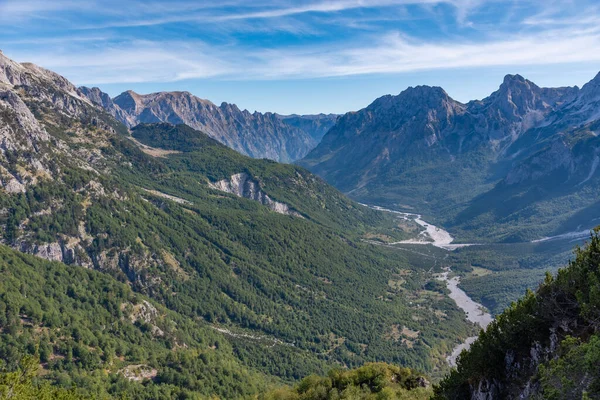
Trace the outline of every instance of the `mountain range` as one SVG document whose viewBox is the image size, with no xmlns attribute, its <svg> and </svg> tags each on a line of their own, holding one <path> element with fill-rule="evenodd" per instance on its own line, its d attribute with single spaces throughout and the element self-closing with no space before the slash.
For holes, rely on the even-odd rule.
<svg viewBox="0 0 600 400">
<path fill-rule="evenodd" d="M 366 399 L 597 398 L 599 394 L 599 230 L 594 231 L 586 248 L 576 250 L 576 259 L 554 277 L 548 273 L 539 289 L 501 312 L 451 370 L 446 357 L 479 332 L 440 279 L 450 276 L 471 294 L 484 292 L 475 282 L 497 294 L 506 282 L 508 263 L 519 265 L 509 273 L 517 280 L 532 276 L 535 285 L 543 268 L 526 272 L 525 258 L 545 265 L 565 247 L 544 236 L 592 227 L 597 209 L 600 76 L 580 88 L 541 88 L 518 75 L 508 75 L 498 90 L 485 99 L 464 104 L 451 99 L 443 89 L 421 86 L 378 99 L 363 110 L 340 116 L 325 115 L 307 116 L 249 113 L 227 103 L 219 107 L 181 91 L 139 95 L 129 91 L 113 99 L 98 89 L 78 88 L 58 74 L 29 63 L 17 63 L 0 53 L 0 284 L 0 392 L 38 398 L 216 398 L 302 399 L 349 398 Z M 421 213 L 425 216 L 383 212 L 360 204 L 303 167 L 262 158 L 261 151 L 294 159 L 279 139 L 291 132 L 320 144 L 299 162 L 361 202 Z M 419 241 L 436 228 L 420 219 L 431 217 L 462 239 L 479 244 L 450 251 Z"/>
<path fill-rule="evenodd" d="M 95 100 L 60 75 L 31 64 L 14 62 L 0 53 L 0 242 L 0 270 L 11 282 L 0 286 L 0 353 L 8 371 L 17 371 L 28 356 L 39 356 L 45 382 L 77 390 L 82 396 L 152 398 L 216 396 L 238 399 L 316 373 L 322 374 L 337 365 L 357 366 L 374 361 L 400 362 L 438 375 L 448 368 L 444 358 L 454 345 L 475 331 L 455 304 L 442 293 L 429 266 L 410 263 L 402 253 L 364 241 L 368 238 L 409 239 L 419 230 L 401 218 L 367 208 L 351 200 L 313 174 L 298 166 L 244 156 L 204 133 L 183 124 L 143 123 L 129 129 L 97 102 L 108 99 L 100 94 Z"/>
<path fill-rule="evenodd" d="M 333 124 L 338 116 L 331 114 L 310 115 L 304 116 L 296 115 L 284 116 L 268 112 L 264 113 L 241 110 L 234 104 L 222 103 L 219 107 L 207 100 L 201 99 L 188 92 L 164 92 L 141 95 L 131 91 L 126 91 L 113 99 L 107 94 L 96 88 L 80 87 L 79 91 L 93 103 L 102 107 L 111 115 L 129 128 L 141 123 L 151 123 L 166 122 L 174 124 L 185 124 L 195 129 L 203 131 L 213 138 L 241 153 L 256 158 L 266 158 L 282 162 L 292 162 L 303 157 L 318 144 L 322 137 Z"/>
<path fill-rule="evenodd" d="M 600 118 L 599 95 L 600 75 L 582 87 L 541 88 L 519 75 L 507 75 L 498 90 L 485 99 L 463 103 L 453 100 L 442 88 L 425 86 L 411 87 L 396 96 L 383 96 L 364 109 L 341 116 L 316 148 L 298 162 L 358 201 L 425 213 L 468 241 L 474 238 L 497 242 L 534 240 L 575 230 L 589 229 L 600 212 L 596 204 L 599 175 L 597 171 L 599 149 L 597 133 Z"/>
</svg>

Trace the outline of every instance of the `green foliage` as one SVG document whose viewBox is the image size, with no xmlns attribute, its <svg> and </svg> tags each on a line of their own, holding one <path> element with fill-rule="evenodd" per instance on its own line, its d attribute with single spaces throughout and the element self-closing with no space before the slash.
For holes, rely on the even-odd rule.
<svg viewBox="0 0 600 400">
<path fill-rule="evenodd" d="M 171 155 L 162 161 L 164 167 L 148 176 L 148 169 L 142 168 L 131 169 L 121 172 L 131 181 L 164 189 L 168 188 L 169 193 L 177 192 L 185 198 L 190 195 L 196 196 L 206 191 L 206 187 L 195 185 L 200 179 L 202 183 L 228 179 L 235 174 L 245 172 L 258 181 L 261 186 L 273 199 L 290 205 L 308 219 L 335 229 L 359 231 L 378 226 L 386 219 L 385 214 L 373 211 L 350 200 L 319 178 L 296 166 L 278 163 L 268 160 L 257 160 L 242 155 L 210 138 L 205 134 L 183 125 L 157 124 L 141 124 L 132 130 L 132 136 L 144 144 L 159 148 L 180 150 L 184 153 Z M 151 158 L 149 157 L 138 153 L 138 158 Z"/>
<path fill-rule="evenodd" d="M 597 228 L 586 247 L 576 251 L 576 258 L 567 268 L 561 269 L 553 279 L 549 274 L 536 293 L 529 291 L 527 295 L 502 313 L 479 337 L 468 352 L 464 352 L 459 359 L 457 368 L 444 379 L 436 390 L 436 399 L 457 399 L 469 397 L 472 386 L 483 380 L 494 381 L 497 396 L 506 397 L 519 391 L 530 380 L 541 380 L 541 395 L 545 398 L 581 398 L 585 390 L 591 398 L 599 395 L 597 380 L 598 350 L 597 335 L 600 329 L 597 322 L 600 318 L 600 228 Z M 553 350 L 553 342 L 564 338 L 561 350 Z M 546 357 L 543 349 L 550 349 L 550 354 Z M 589 376 L 588 380 L 574 379 Z M 556 360 L 552 361 L 553 356 L 557 356 Z"/>
<path fill-rule="evenodd" d="M 67 390 L 63 388 L 52 387 L 48 382 L 35 382 L 39 366 L 39 360 L 32 356 L 26 356 L 21 361 L 17 370 L 12 372 L 6 371 L 0 372 L 0 399 L 7 400 L 72 400 L 78 400 L 88 398 L 78 394 L 73 390 Z"/>
<path fill-rule="evenodd" d="M 539 377 L 544 398 L 551 400 L 594 398 L 600 397 L 600 374 L 597 369 L 600 364 L 600 336 L 595 334 L 586 343 L 577 338 L 569 337 L 562 341 L 558 354 L 558 358 L 551 360 L 546 364 L 540 366 Z"/>
<path fill-rule="evenodd" d="M 260 399 L 269 400 L 306 400 L 363 399 L 416 400 L 429 398 L 431 393 L 429 389 L 427 380 L 421 375 L 407 368 L 403 368 L 383 363 L 370 363 L 353 370 L 331 370 L 327 377 L 312 375 L 305 378 L 293 388 L 280 388 L 266 394 Z"/>
<path fill-rule="evenodd" d="M 46 149 L 54 162 L 48 178 L 41 177 L 22 194 L 0 194 L 5 243 L 39 255 L 51 244 L 70 266 L 42 263 L 37 259 L 17 256 L 4 249 L 8 279 L 0 283 L 7 325 L 0 338 L 0 349 L 9 369 L 38 345 L 46 379 L 57 385 L 105 397 L 124 394 L 134 398 L 182 398 L 214 395 L 230 398 L 249 396 L 268 386 L 271 380 L 294 381 L 312 373 L 322 373 L 336 363 L 354 367 L 378 359 L 434 372 L 446 367 L 444 357 L 454 341 L 473 332 L 452 301 L 439 295 L 417 294 L 431 278 L 430 265 L 411 266 L 402 253 L 362 242 L 363 235 L 372 232 L 402 239 L 404 235 L 391 217 L 357 204 L 300 167 L 247 158 L 184 126 L 140 126 L 133 134 L 146 145 L 172 146 L 183 151 L 160 158 L 147 155 L 126 134 L 118 135 L 91 110 L 79 121 L 44 106 L 36 110 L 55 140 L 62 140 L 69 152 Z M 211 189 L 208 183 L 242 172 L 248 173 L 272 199 L 286 203 L 303 217 L 276 214 L 260 203 Z M 129 318 L 145 301 L 156 302 L 160 317 L 155 322 Z M 126 379 L 129 367 L 151 378 L 140 382 Z M 407 341 L 400 332 L 403 326 L 419 334 Z M 106 273 L 94 273 L 75 266 L 80 264 Z"/>
<path fill-rule="evenodd" d="M 44 261 L 21 254 L 2 246 L 0 250 L 0 272 L 4 278 L 0 281 L 0 354 L 5 370 L 3 377 L 6 387 L 23 384 L 27 389 L 36 390 L 38 380 L 45 391 L 50 383 L 67 388 L 78 395 L 103 398 L 123 396 L 138 399 L 167 398 L 178 396 L 218 395 L 227 398 L 237 398 L 249 395 L 265 388 L 268 379 L 240 364 L 227 340 L 204 324 L 154 305 L 128 287 L 101 273 Z M 144 365 L 150 373 L 145 380 L 139 374 L 139 382 L 126 379 L 126 371 L 137 365 Z M 43 379 L 36 378 L 33 386 L 28 382 L 38 368 L 44 370 Z M 32 367 L 34 353 L 39 355 L 39 361 Z M 21 366 L 26 361 L 27 368 Z"/>
<path fill-rule="evenodd" d="M 186 152 L 197 151 L 205 147 L 209 147 L 215 149 L 223 147 L 220 143 L 204 134 L 186 125 L 173 125 L 166 123 L 161 123 L 157 124 L 141 124 L 133 128 L 131 133 L 132 137 L 149 146 L 157 148 Z"/>
</svg>

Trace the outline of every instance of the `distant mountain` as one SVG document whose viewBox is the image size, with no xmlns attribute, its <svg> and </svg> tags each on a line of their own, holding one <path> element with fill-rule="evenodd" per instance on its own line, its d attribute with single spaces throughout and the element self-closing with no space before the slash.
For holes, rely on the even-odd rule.
<svg viewBox="0 0 600 400">
<path fill-rule="evenodd" d="M 415 88 L 409 88 L 398 96 L 385 96 L 378 99 L 366 108 L 357 112 L 348 113 L 341 117 L 325 136 L 320 145 L 298 164 L 308 167 L 328 180 L 343 191 L 354 191 L 377 182 L 371 182 L 391 166 L 406 163 L 405 155 L 413 158 L 427 153 L 434 145 L 445 153 L 450 153 L 445 147 L 454 147 L 465 139 L 452 141 L 453 137 L 464 132 L 471 134 L 471 130 L 462 130 L 458 128 L 462 125 L 475 126 L 476 121 L 467 114 L 465 106 L 453 100 L 440 88 L 420 86 Z"/>
<path fill-rule="evenodd" d="M 293 116 L 293 118 L 281 117 L 276 114 L 242 111 L 234 104 L 222 103 L 219 107 L 207 100 L 201 99 L 188 92 L 163 92 L 141 95 L 129 90 L 112 99 L 99 89 L 82 87 L 81 91 L 93 103 L 102 107 L 110 114 L 129 127 L 142 123 L 168 122 L 174 124 L 185 124 L 195 129 L 200 130 L 229 147 L 253 158 L 266 158 L 282 162 L 290 162 L 301 158 L 317 145 L 322 136 L 334 120 L 334 116 Z"/>
<path fill-rule="evenodd" d="M 103 108 L 111 115 L 124 124 L 129 127 L 136 125 L 135 119 L 113 102 L 112 98 L 108 94 L 103 92 L 97 87 L 92 88 L 84 87 L 80 87 L 79 89 L 84 96 L 94 104 Z"/>
<path fill-rule="evenodd" d="M 591 220 L 600 215 L 590 214 L 587 220 L 576 212 L 593 206 L 593 195 L 600 186 L 596 169 L 599 163 L 596 134 L 600 118 L 600 94 L 598 77 L 583 87 L 542 88 L 518 75 L 507 75 L 498 90 L 485 99 L 463 104 L 451 99 L 442 88 L 421 86 L 408 89 L 398 95 L 381 97 L 366 108 L 340 117 L 316 148 L 298 163 L 323 177 L 337 187 L 360 201 L 418 210 L 436 216 L 447 226 L 467 236 L 480 237 L 484 228 L 495 222 L 494 231 L 487 234 L 487 240 L 515 241 L 561 233 L 566 229 L 591 227 Z"/>
<path fill-rule="evenodd" d="M 283 115 L 277 114 L 277 116 L 289 125 L 294 126 L 303 130 L 307 133 L 318 143 L 319 143 L 327 132 L 336 122 L 338 115 L 334 114 L 299 115 L 295 114 L 289 115 Z"/>
</svg>

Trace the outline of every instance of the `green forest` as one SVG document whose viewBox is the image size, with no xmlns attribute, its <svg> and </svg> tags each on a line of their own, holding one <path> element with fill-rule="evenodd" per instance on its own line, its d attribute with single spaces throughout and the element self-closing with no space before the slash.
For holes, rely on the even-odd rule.
<svg viewBox="0 0 600 400">
<path fill-rule="evenodd" d="M 526 387 L 534 387 L 535 398 L 554 399 L 600 399 L 600 375 L 597 370 L 600 363 L 600 339 L 598 322 L 600 318 L 600 228 L 596 228 L 587 246 L 576 250 L 575 258 L 566 268 L 560 268 L 555 277 L 548 272 L 544 281 L 535 292 L 531 291 L 497 317 L 467 352 L 463 352 L 458 361 L 458 367 L 445 377 L 436 389 L 434 399 L 467 399 L 479 382 L 488 387 L 493 398 L 514 398 L 524 391 Z"/>
<path fill-rule="evenodd" d="M 245 157 L 185 125 L 143 124 L 129 131 L 105 113 L 52 87 L 38 89 L 24 84 L 17 92 L 49 134 L 49 139 L 27 149 L 14 145 L 2 155 L 6 172 L 22 178 L 24 190 L 0 192 L 0 237 L 0 395 L 5 398 L 188 399 L 386 399 L 465 398 L 472 389 L 471 382 L 499 376 L 498 394 L 511 393 L 519 383 L 510 372 L 498 369 L 510 348 L 523 370 L 534 364 L 527 358 L 532 346 L 547 346 L 550 337 L 558 337 L 561 345 L 547 351 L 558 356 L 541 360 L 535 376 L 526 369 L 519 375 L 535 381 L 543 394 L 555 399 L 578 395 L 597 396 L 597 381 L 576 382 L 580 373 L 593 375 L 597 359 L 598 272 L 600 240 L 596 234 L 587 249 L 577 251 L 576 260 L 554 278 L 549 274 L 537 294 L 530 293 L 502 314 L 502 310 L 527 287 L 533 287 L 547 269 L 555 270 L 571 250 L 551 243 L 514 245 L 512 252 L 494 245 L 475 246 L 451 252 L 431 246 L 394 246 L 389 243 L 418 236 L 420 228 L 392 214 L 378 212 L 353 201 L 302 167 Z M 478 333 L 436 277 L 447 266 L 462 277 L 465 289 L 499 316 L 469 351 L 461 356 L 458 368 L 449 372 L 446 357 L 459 342 Z M 280 214 L 260 202 L 216 189 L 214 183 L 244 172 L 264 195 L 287 206 L 294 213 Z M 26 144 L 28 131 L 15 123 L 9 127 Z M 554 322 L 566 320 L 574 322 L 565 329 Z M 58 111 L 50 99 L 67 107 Z M 518 277 L 513 271 L 527 271 Z"/>
<path fill-rule="evenodd" d="M 32 381 L 49 382 L 80 394 L 109 397 L 122 393 L 133 398 L 161 398 L 217 395 L 222 398 L 241 398 L 264 391 L 271 385 L 290 384 L 314 373 L 322 376 L 341 365 L 352 369 L 368 362 L 388 362 L 439 375 L 447 369 L 445 356 L 457 342 L 477 331 L 444 293 L 445 288 L 429 285 L 434 278 L 430 264 L 412 265 L 402 252 L 363 242 L 366 235 L 402 239 L 410 236 L 397 219 L 353 202 L 315 176 L 300 167 L 244 157 L 185 125 L 143 125 L 133 130 L 134 141 L 108 116 L 88 107 L 82 117 L 71 119 L 27 95 L 23 96 L 55 140 L 65 142 L 71 153 L 93 158 L 92 168 L 81 168 L 81 161 L 49 146 L 40 148 L 55 160 L 47 176 L 40 176 L 24 193 L 0 194 L 4 244 L 35 255 L 52 250 L 66 264 L 50 263 L 5 249 L 7 269 L 12 274 L 0 293 L 7 298 L 2 342 L 5 372 L 14 373 L 28 356 L 39 357 L 42 373 Z M 213 189 L 207 184 L 241 172 L 248 173 L 271 198 L 287 204 L 301 216 L 280 215 L 257 202 Z M 15 172 L 26 167 L 30 154 L 15 152 L 11 159 Z M 148 301 L 161 317 L 151 323 L 133 316 L 147 313 Z M 137 143 L 177 152 L 164 156 L 152 155 Z M 10 260 L 29 266 L 10 269 Z"/>
</svg>

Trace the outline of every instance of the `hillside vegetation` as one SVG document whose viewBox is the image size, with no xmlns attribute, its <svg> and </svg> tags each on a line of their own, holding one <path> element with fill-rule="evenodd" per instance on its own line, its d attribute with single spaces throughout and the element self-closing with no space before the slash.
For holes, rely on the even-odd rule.
<svg viewBox="0 0 600 400">
<path fill-rule="evenodd" d="M 596 399 L 600 397 L 600 345 L 600 229 L 596 228 L 586 248 L 576 250 L 576 259 L 565 268 L 559 270 L 555 277 L 549 274 L 535 293 L 531 292 L 497 317 L 467 352 L 460 356 L 457 369 L 451 372 L 436 389 L 436 399 L 494 398 Z"/>
<path fill-rule="evenodd" d="M 431 389 L 426 378 L 412 370 L 382 363 L 370 363 L 353 370 L 331 370 L 325 378 L 314 375 L 307 377 L 292 388 L 282 388 L 273 390 L 260 398 L 266 400 L 322 400 L 345 399 L 361 400 L 374 399 L 403 400 L 424 400 L 429 398 L 431 394 Z"/>
<path fill-rule="evenodd" d="M 0 282 L 0 349 L 1 368 L 6 372 L 0 380 L 0 393 L 7 393 L 8 388 L 20 382 L 20 378 L 13 371 L 19 371 L 30 378 L 33 387 L 48 381 L 71 391 L 73 395 L 101 398 L 123 398 L 152 399 L 217 395 L 223 398 L 238 398 L 266 388 L 269 380 L 264 376 L 241 365 L 235 357 L 232 346 L 217 332 L 206 324 L 175 313 L 134 292 L 126 285 L 105 274 L 21 254 L 0 245 L 0 272 L 3 278 Z"/>
<path fill-rule="evenodd" d="M 181 396 L 213 395 L 230 399 L 258 393 L 269 381 L 292 383 L 313 373 L 322 375 L 334 366 L 357 367 L 367 362 L 385 361 L 440 375 L 447 368 L 445 357 L 455 344 L 475 331 L 441 288 L 429 285 L 436 270 L 431 263 L 413 265 L 402 252 L 364 242 L 367 237 L 373 241 L 397 240 L 417 235 L 400 219 L 370 209 L 350 200 L 322 180 L 300 167 L 244 157 L 200 132 L 183 125 L 142 125 L 130 131 L 94 104 L 63 77 L 30 64 L 18 64 L 0 55 L 3 70 L 0 103 L 5 152 L 0 154 L 0 241 L 12 249 L 65 264 L 68 271 L 93 270 L 120 287 L 128 287 L 135 299 L 128 299 L 134 308 L 148 300 L 163 316 L 172 313 L 184 332 L 190 332 L 191 339 L 171 338 L 169 325 L 127 327 L 127 339 L 120 346 L 135 354 L 105 348 L 107 328 L 129 315 L 119 304 L 107 304 L 108 315 L 100 310 L 102 302 L 81 310 L 80 318 L 90 313 L 89 321 L 57 320 L 62 333 L 53 351 L 43 350 L 58 365 L 68 358 L 68 343 L 81 343 L 70 361 L 78 368 L 48 366 L 41 378 L 63 387 L 88 378 L 97 393 L 119 394 L 107 377 L 116 375 L 118 387 L 132 369 L 151 378 L 147 388 L 123 386 L 122 392 L 151 397 L 154 390 L 180 390 Z M 87 304 L 88 295 L 101 301 L 112 292 L 86 288 L 86 278 L 78 273 L 63 277 L 58 289 L 46 293 L 42 278 L 22 276 L 0 293 L 15 297 L 14 288 L 38 288 L 36 296 L 25 293 L 16 304 L 35 300 L 41 304 L 67 292 L 67 297 L 55 299 L 61 318 L 69 315 L 71 295 Z M 6 369 L 15 372 L 23 355 L 36 353 L 37 337 L 24 336 Z M 214 367 L 202 367 L 198 359 L 207 346 L 215 356 Z M 51 327 L 42 315 L 29 330 L 42 332 Z M 103 359 L 105 350 L 110 356 L 125 373 L 120 375 Z M 19 330 L 18 320 L 29 312 L 12 311 L 11 322 Z M 10 344 L 14 335 L 6 335 L 2 343 Z M 156 363 L 148 353 L 156 353 Z"/>
</svg>

